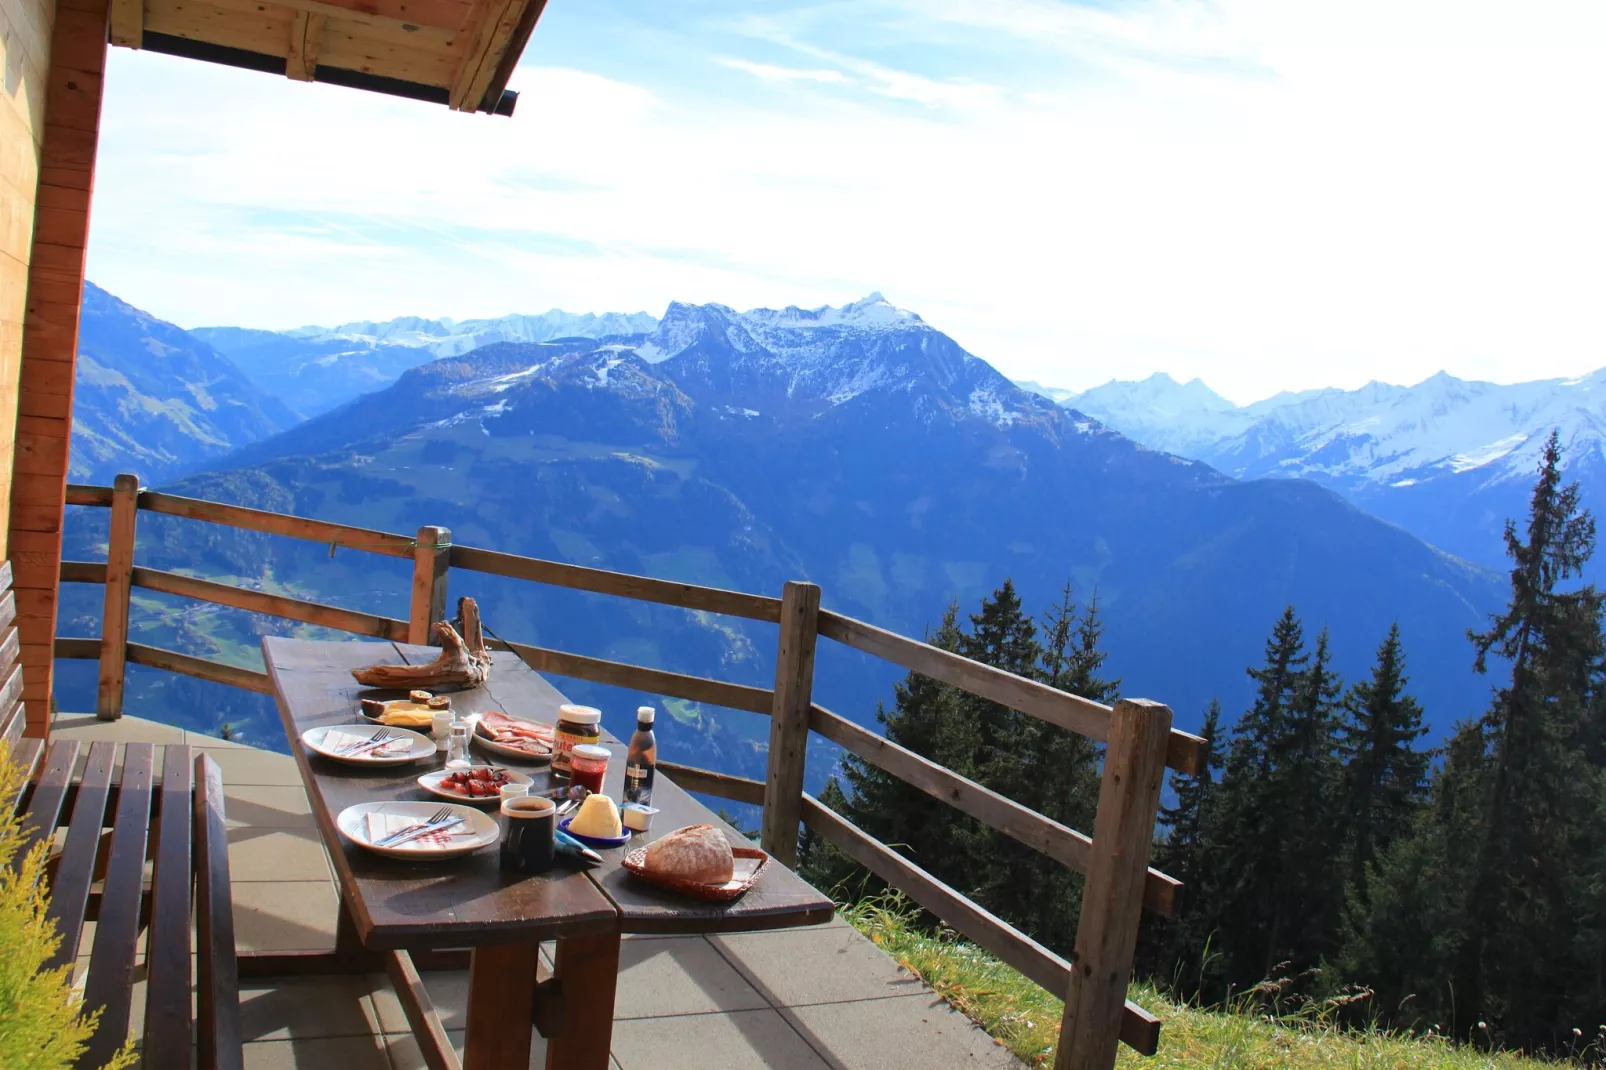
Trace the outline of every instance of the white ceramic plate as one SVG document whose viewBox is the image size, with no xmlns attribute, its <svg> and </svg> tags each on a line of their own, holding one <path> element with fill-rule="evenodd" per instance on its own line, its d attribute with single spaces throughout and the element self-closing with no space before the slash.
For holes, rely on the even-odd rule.
<svg viewBox="0 0 1606 1070">
<path fill-rule="evenodd" d="M 369 723 L 328 726 L 309 729 L 301 735 L 302 741 L 308 749 L 333 760 L 360 766 L 388 766 L 405 764 L 428 757 L 433 757 L 437 753 L 435 742 L 428 737 L 407 729 L 391 728 L 392 740 L 407 739 L 413 744 L 410 750 L 401 753 L 393 747 L 390 753 L 375 757 L 364 754 L 350 755 L 338 754 L 324 745 L 324 739 L 332 732 L 348 733 L 368 739 L 379 729 Z"/>
<path fill-rule="evenodd" d="M 481 722 L 476 718 L 473 726 L 472 737 L 475 743 L 485 750 L 500 757 L 535 764 L 546 764 L 551 762 L 551 752 L 539 756 L 501 744 L 481 733 Z"/>
<path fill-rule="evenodd" d="M 378 854 L 410 861 L 432 861 L 459 857 L 498 843 L 500 837 L 497 824 L 490 816 L 469 806 L 458 805 L 449 807 L 453 814 L 464 818 L 465 824 L 455 827 L 457 832 L 469 831 L 446 847 L 429 846 L 414 842 L 391 847 L 377 847 L 368 840 L 366 813 L 377 812 L 402 815 L 412 820 L 426 821 L 441 809 L 443 804 L 434 802 L 390 801 L 386 802 L 355 804 L 340 812 L 336 819 L 341 834 L 353 842 Z"/>
<path fill-rule="evenodd" d="M 494 792 L 487 796 L 468 796 L 462 795 L 442 786 L 441 782 L 453 774 L 454 770 L 440 769 L 425 774 L 417 778 L 417 783 L 425 790 L 433 794 L 453 801 L 479 805 L 499 803 L 499 794 Z M 532 778 L 513 769 L 499 766 L 509 779 L 508 783 L 529 785 L 533 784 Z"/>
</svg>

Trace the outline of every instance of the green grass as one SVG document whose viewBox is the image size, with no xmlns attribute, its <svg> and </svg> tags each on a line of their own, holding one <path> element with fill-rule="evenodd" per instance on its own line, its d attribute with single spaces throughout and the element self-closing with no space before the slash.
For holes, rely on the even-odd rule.
<svg viewBox="0 0 1606 1070">
<path fill-rule="evenodd" d="M 1346 1068 L 1373 1070 L 1530 1070 L 1557 1065 L 1503 1053 L 1491 1054 L 1452 1045 L 1442 1038 L 1398 1033 L 1377 1028 L 1341 1029 L 1332 1020 L 1333 1004 L 1295 1014 L 1253 1013 L 1246 1000 L 1235 1013 L 1177 1004 L 1148 985 L 1135 984 L 1128 997 L 1162 1020 L 1160 1049 L 1153 1059 L 1123 1048 L 1118 1064 L 1124 1070 L 1186 1068 L 1220 1070 Z M 1063 1002 L 985 952 L 946 931 L 935 936 L 912 926 L 914 913 L 907 901 L 894 897 L 844 908 L 846 919 L 1029 1065 L 1052 1066 Z"/>
</svg>

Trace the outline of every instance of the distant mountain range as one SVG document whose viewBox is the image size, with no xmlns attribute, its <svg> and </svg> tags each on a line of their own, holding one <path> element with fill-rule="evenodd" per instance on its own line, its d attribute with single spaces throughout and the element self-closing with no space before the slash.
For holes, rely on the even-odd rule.
<svg viewBox="0 0 1606 1070">
<path fill-rule="evenodd" d="M 1023 384 L 1063 406 L 1092 417 L 1147 446 L 1205 462 L 1238 479 L 1306 478 L 1336 491 L 1365 510 L 1401 526 L 1441 549 L 1494 568 L 1506 568 L 1502 533 L 1506 518 L 1523 516 L 1543 443 L 1554 428 L 1561 433 L 1569 475 L 1582 484 L 1585 505 L 1600 510 L 1606 501 L 1606 373 L 1604 369 L 1588 376 L 1505 385 L 1460 380 L 1442 372 L 1409 388 L 1374 382 L 1356 390 L 1325 389 L 1283 394 L 1246 406 L 1235 406 L 1197 380 L 1182 384 L 1161 373 L 1137 382 L 1114 381 L 1081 393 Z"/>
<path fill-rule="evenodd" d="M 164 480 L 297 424 L 298 418 L 278 399 L 264 392 L 232 362 L 193 334 L 145 314 L 88 282 L 83 297 L 69 467 L 70 479 L 83 482 L 108 482 L 120 471 L 136 471 L 150 481 Z"/>
<path fill-rule="evenodd" d="M 307 327 L 281 332 L 230 327 L 198 328 L 191 333 L 233 359 L 260 387 L 306 417 L 320 415 L 361 394 L 386 387 L 408 369 L 431 360 L 458 355 L 498 342 L 541 342 L 564 337 L 594 338 L 646 332 L 655 329 L 658 320 L 647 314 L 573 314 L 554 309 L 542 315 L 511 315 L 500 318 L 458 321 L 405 317 L 383 322 L 353 322 L 332 328 Z"/>
<path fill-rule="evenodd" d="M 1231 479 L 1210 467 L 1146 448 L 1096 421 L 1023 390 L 915 315 L 874 296 L 839 308 L 734 311 L 726 306 L 673 304 L 649 332 L 537 342 L 502 342 L 417 365 L 386 387 L 238 452 L 175 486 L 178 492 L 397 531 L 444 523 L 459 543 L 692 582 L 777 594 L 788 578 L 819 581 L 828 606 L 915 635 L 934 625 L 951 601 L 968 611 L 1007 576 L 1039 613 L 1070 579 L 1083 599 L 1098 592 L 1112 672 L 1125 678 L 1125 691 L 1167 700 L 1187 727 L 1215 695 L 1235 709 L 1250 697 L 1244 667 L 1259 662 L 1265 637 L 1284 605 L 1296 604 L 1313 633 L 1330 626 L 1339 668 L 1360 674 L 1392 621 L 1402 625 L 1415 690 L 1441 728 L 1483 706 L 1487 685 L 1472 674 L 1465 632 L 1501 603 L 1500 577 L 1441 553 L 1307 481 Z M 499 634 L 599 656 L 764 685 L 772 674 L 773 628 L 456 573 L 452 592 L 476 594 Z M 218 529 L 142 517 L 140 563 L 217 575 L 405 617 L 406 563 Z M 242 613 L 182 613 L 153 601 L 141 608 L 145 640 L 209 656 L 245 656 L 266 625 Z M 682 739 L 665 750 L 718 755 L 725 769 L 759 769 L 763 719 L 666 702 Z M 868 725 L 897 672 L 825 643 L 816 677 L 820 701 Z M 220 709 L 162 682 L 169 708 Z M 94 516 L 72 535 L 86 556 L 101 536 Z M 88 601 L 63 613 L 89 627 L 97 608 Z M 635 695 L 603 701 L 616 714 L 634 706 Z M 254 731 L 271 741 L 277 726 L 266 713 Z M 562 680 L 571 693 L 596 696 L 597 690 Z"/>
</svg>

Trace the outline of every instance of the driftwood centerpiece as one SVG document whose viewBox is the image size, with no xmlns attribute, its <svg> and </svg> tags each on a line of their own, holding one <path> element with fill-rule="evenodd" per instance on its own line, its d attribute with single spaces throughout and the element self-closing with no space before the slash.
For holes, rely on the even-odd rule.
<svg viewBox="0 0 1606 1070">
<path fill-rule="evenodd" d="M 426 665 L 379 665 L 353 670 L 353 676 L 359 684 L 374 688 L 435 691 L 468 689 L 484 684 L 490 673 L 491 656 L 486 647 L 477 606 L 473 598 L 460 599 L 459 608 L 465 634 L 460 637 L 452 625 L 444 621 L 435 622 L 433 628 L 442 648 L 439 656 Z"/>
</svg>

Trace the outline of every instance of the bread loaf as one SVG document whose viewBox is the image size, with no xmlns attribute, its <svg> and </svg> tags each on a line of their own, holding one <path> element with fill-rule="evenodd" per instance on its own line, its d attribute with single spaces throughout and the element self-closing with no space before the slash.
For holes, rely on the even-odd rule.
<svg viewBox="0 0 1606 1070">
<path fill-rule="evenodd" d="M 725 884 L 733 878 L 734 858 L 731 846 L 723 834 L 710 825 L 703 824 L 681 828 L 646 847 L 644 866 L 650 871 L 701 883 L 715 885 Z"/>
</svg>

